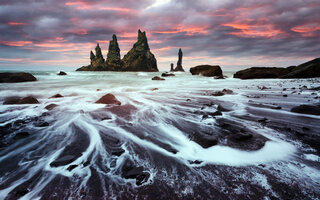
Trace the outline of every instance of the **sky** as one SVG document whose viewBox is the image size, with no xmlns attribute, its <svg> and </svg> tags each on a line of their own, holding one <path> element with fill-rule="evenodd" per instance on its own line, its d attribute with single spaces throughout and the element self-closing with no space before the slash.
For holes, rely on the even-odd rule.
<svg viewBox="0 0 320 200">
<path fill-rule="evenodd" d="M 112 33 L 117 35 L 122 57 L 130 50 L 137 39 L 138 28 L 146 32 L 151 50 L 156 57 L 159 70 L 165 70 L 170 68 L 170 63 L 177 63 L 179 47 L 183 52 L 183 68 L 188 68 L 203 64 L 220 65 L 224 70 L 258 66 L 283 67 L 300 64 L 304 62 L 320 56 L 320 0 L 258 0 L 124 0 L 0 0 L 0 69 L 47 69 L 63 67 L 73 69 L 90 64 L 89 52 L 95 48 L 98 41 L 106 58 L 109 41 L 112 37 Z"/>
</svg>

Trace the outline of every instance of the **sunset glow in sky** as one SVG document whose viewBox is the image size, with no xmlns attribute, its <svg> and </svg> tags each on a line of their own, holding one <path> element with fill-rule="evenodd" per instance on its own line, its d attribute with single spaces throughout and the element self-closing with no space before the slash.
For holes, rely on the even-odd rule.
<svg viewBox="0 0 320 200">
<path fill-rule="evenodd" d="M 184 54 L 183 67 L 188 68 L 200 64 L 219 64 L 223 69 L 256 66 L 286 66 L 298 64 L 320 56 L 320 0 L 293 0 L 289 1 L 275 0 L 263 0 L 259 1 L 251 0 L 183 0 L 77 0 L 1 0 L 0 5 L 0 69 L 9 69 L 17 67 L 37 68 L 46 66 L 51 67 L 63 66 L 71 69 L 89 64 L 89 52 L 94 49 L 98 41 L 103 50 L 103 54 L 106 58 L 109 41 L 114 33 L 118 36 L 122 57 L 131 48 L 136 40 L 138 28 L 146 32 L 151 50 L 156 56 L 159 68 L 163 70 L 169 69 L 171 63 L 177 63 L 178 48 L 182 48 Z"/>
</svg>

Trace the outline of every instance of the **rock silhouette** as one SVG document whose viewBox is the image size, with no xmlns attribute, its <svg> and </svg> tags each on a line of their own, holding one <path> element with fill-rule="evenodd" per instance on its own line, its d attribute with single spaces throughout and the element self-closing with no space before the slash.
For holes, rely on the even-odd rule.
<svg viewBox="0 0 320 200">
<path fill-rule="evenodd" d="M 120 49 L 118 44 L 116 35 L 112 35 L 112 40 L 110 41 L 109 46 L 108 52 L 106 60 L 104 60 L 100 46 L 99 47 L 99 43 L 95 49 L 96 53 L 95 55 L 91 50 L 90 55 L 91 65 L 81 67 L 76 71 L 138 71 L 153 72 L 158 71 L 157 65 L 157 61 L 155 57 L 151 52 L 148 43 L 147 37 L 145 32 L 138 31 L 138 38 L 136 43 L 134 44 L 132 49 L 124 56 L 122 61 L 120 55 Z"/>
<path fill-rule="evenodd" d="M 286 68 L 272 67 L 254 67 L 242 70 L 239 71 L 234 74 L 234 78 L 247 79 L 273 78 L 309 78 L 320 77 L 320 58 L 316 58 L 316 59 L 310 61 L 299 65 L 300 66 L 291 66 Z"/>
<path fill-rule="evenodd" d="M 0 73 L 0 83 L 9 83 L 22 82 L 35 81 L 37 80 L 33 75 L 29 73 L 22 72 L 12 73 L 6 72 L 4 73 Z"/>
<path fill-rule="evenodd" d="M 172 62 L 170 65 L 170 72 L 174 71 L 174 64 Z"/>
<path fill-rule="evenodd" d="M 200 65 L 198 66 L 197 66 L 190 68 L 190 73 L 193 75 L 200 75 L 204 76 L 213 77 L 223 78 L 222 70 L 221 70 L 220 66 L 216 65 Z"/>
<path fill-rule="evenodd" d="M 181 49 L 180 47 L 178 54 L 178 58 L 177 65 L 175 69 L 172 71 L 183 71 L 184 73 L 184 70 L 182 66 L 182 60 L 183 54 Z"/>
</svg>

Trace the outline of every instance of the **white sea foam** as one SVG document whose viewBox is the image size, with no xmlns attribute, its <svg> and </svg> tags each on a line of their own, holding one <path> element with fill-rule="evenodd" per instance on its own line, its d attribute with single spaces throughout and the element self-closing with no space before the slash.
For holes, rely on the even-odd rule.
<svg viewBox="0 0 320 200">
<path fill-rule="evenodd" d="M 47 127 L 35 127 L 31 122 L 26 125 L 25 130 L 31 132 L 32 141 L 22 145 L 16 144 L 6 150 L 0 151 L 0 163 L 20 157 L 20 164 L 29 169 L 25 178 L 14 181 L 4 189 L 0 190 L 0 198 L 5 197 L 8 193 L 41 170 L 46 172 L 36 188 L 23 197 L 29 199 L 37 198 L 44 186 L 58 174 L 67 177 L 80 177 L 84 180 L 79 185 L 84 187 L 89 179 L 92 172 L 89 167 L 82 167 L 83 162 L 90 161 L 92 167 L 100 174 L 111 177 L 116 182 L 121 184 L 122 179 L 118 171 L 127 158 L 134 159 L 143 166 L 144 161 L 139 161 L 139 156 L 134 154 L 138 146 L 146 151 L 154 151 L 171 158 L 190 167 L 195 166 L 189 162 L 197 160 L 203 162 L 199 165 L 216 164 L 232 166 L 245 166 L 290 159 L 297 151 L 293 144 L 278 137 L 276 131 L 262 127 L 256 122 L 246 122 L 233 116 L 247 116 L 248 95 L 255 92 L 258 86 L 264 85 L 271 88 L 258 93 L 262 95 L 269 94 L 273 97 L 262 103 L 269 104 L 282 101 L 283 110 L 270 110 L 276 114 L 292 116 L 302 116 L 298 114 L 289 113 L 289 101 L 291 106 L 303 103 L 304 98 L 292 97 L 283 102 L 282 97 L 283 90 L 278 80 L 251 80 L 241 81 L 231 78 L 216 80 L 210 77 L 192 76 L 188 73 L 175 73 L 176 77 L 166 77 L 166 81 L 152 81 L 151 78 L 159 73 L 134 72 L 130 73 L 108 72 L 68 72 L 67 76 L 57 76 L 55 72 L 37 74 L 38 81 L 30 83 L 0 84 L 0 104 L 8 97 L 33 95 L 39 100 L 40 104 L 30 105 L 0 105 L 0 126 L 15 122 L 18 119 L 25 119 L 39 116 L 49 112 L 43 118 L 51 124 Z M 260 150 L 252 151 L 245 151 L 219 144 L 208 148 L 203 148 L 195 142 L 190 140 L 188 128 L 183 127 L 187 125 L 203 127 L 207 130 L 215 131 L 214 123 L 220 118 L 225 118 L 255 129 L 259 133 L 270 139 Z M 89 140 L 88 144 L 76 159 L 67 165 L 53 167 L 49 164 L 57 159 L 71 142 L 77 139 L 73 126 L 83 131 Z M 117 138 L 122 142 L 120 147 L 126 151 L 116 160 L 106 149 L 102 140 L 105 136 Z M 120 110 L 110 111 L 111 106 L 93 103 L 107 93 L 113 93 L 123 106 L 131 105 Z M 215 112 L 220 103 L 228 103 L 230 112 L 226 112 L 219 116 L 202 119 L 201 112 Z M 210 96 L 213 91 L 228 89 L 235 91 L 232 95 L 217 96 Z M 306 154 L 303 158 L 314 161 L 320 161 L 318 156 L 311 154 Z M 287 87 L 297 87 L 297 84 L 285 80 L 280 82 Z M 59 105 L 51 111 L 46 111 L 45 106 L 53 103 Z M 58 93 L 64 98 L 49 99 L 49 97 Z M 309 119 L 318 120 L 317 116 L 301 115 Z M 311 82 L 306 81 L 299 83 L 311 87 Z M 69 165 L 78 165 L 74 170 L 68 170 Z M 94 114 L 102 115 L 101 119 L 92 118 Z M 259 98 L 252 98 L 255 103 L 261 103 Z M 186 193 L 193 192 L 191 188 L 183 190 Z M 204 106 L 212 101 L 214 106 Z M 264 176 L 261 180 L 267 188 Z M 9 174 L 3 180 L 12 178 Z M 171 152 L 170 148 L 175 149 L 177 153 Z M 317 100 L 310 99 L 312 104 Z M 266 108 L 256 108 L 262 111 Z M 110 167 L 109 171 L 104 168 Z"/>
</svg>

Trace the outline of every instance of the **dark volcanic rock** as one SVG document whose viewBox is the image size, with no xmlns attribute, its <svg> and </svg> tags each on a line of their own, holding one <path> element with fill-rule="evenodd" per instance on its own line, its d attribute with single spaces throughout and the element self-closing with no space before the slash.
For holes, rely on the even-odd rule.
<svg viewBox="0 0 320 200">
<path fill-rule="evenodd" d="M 45 109 L 50 110 L 51 110 L 59 105 L 54 104 L 50 104 L 46 106 Z"/>
<path fill-rule="evenodd" d="M 102 97 L 96 102 L 94 103 L 105 104 L 112 104 L 121 105 L 121 102 L 117 100 L 115 96 L 113 94 L 109 93 L 107 94 Z"/>
<path fill-rule="evenodd" d="M 307 105 L 302 105 L 294 107 L 291 110 L 291 112 L 306 114 L 316 115 L 320 115 L 320 108 L 319 106 Z"/>
<path fill-rule="evenodd" d="M 126 179 L 136 179 L 136 183 L 137 185 L 141 185 L 146 182 L 147 182 L 150 176 L 151 175 L 147 172 L 144 172 L 144 171 L 143 167 L 136 167 L 132 162 L 132 161 L 127 160 L 123 166 L 122 167 L 122 172 L 121 176 Z"/>
<path fill-rule="evenodd" d="M 39 103 L 37 99 L 36 98 L 31 96 L 28 96 L 23 98 L 19 97 L 11 97 L 6 99 L 3 104 L 9 105 L 12 104 L 37 104 Z"/>
<path fill-rule="evenodd" d="M 190 139 L 195 142 L 197 143 L 204 148 L 208 148 L 217 144 L 218 144 L 218 140 L 216 136 L 207 134 L 205 133 L 197 132 L 193 134 L 193 135 Z"/>
<path fill-rule="evenodd" d="M 56 75 L 67 75 L 67 73 L 66 73 L 62 71 L 61 71 Z"/>
<path fill-rule="evenodd" d="M 13 73 L 5 72 L 7 73 L 0 73 L 0 83 L 11 83 L 20 82 L 35 81 L 37 80 L 32 74 L 23 72 Z"/>
<path fill-rule="evenodd" d="M 178 57 L 177 66 L 173 71 L 180 71 L 184 72 L 184 70 L 182 66 L 182 60 L 183 54 L 181 48 L 180 48 L 178 53 Z"/>
<path fill-rule="evenodd" d="M 132 49 L 126 54 L 121 61 L 120 54 L 120 49 L 118 44 L 116 35 L 113 35 L 113 39 L 109 42 L 109 48 L 106 61 L 105 62 L 99 45 L 98 43 L 96 49 L 96 54 L 95 56 L 91 50 L 90 54 L 91 64 L 87 66 L 83 66 L 75 71 L 140 71 L 153 72 L 158 71 L 157 62 L 154 56 L 150 50 L 145 32 L 142 33 L 139 29 L 138 34 L 138 41 L 134 45 Z"/>
<path fill-rule="evenodd" d="M 60 94 L 56 94 L 50 97 L 51 98 L 60 98 L 65 97 Z"/>
<path fill-rule="evenodd" d="M 253 67 L 248 69 L 242 70 L 239 71 L 234 74 L 234 78 L 247 79 L 271 78 L 309 78 L 320 77 L 320 58 L 316 58 L 316 59 L 310 61 L 302 64 L 298 66 L 291 66 L 286 68 L 268 67 Z"/>
<path fill-rule="evenodd" d="M 96 47 L 95 50 L 96 55 L 93 55 L 92 51 L 90 52 L 91 64 L 92 68 L 98 68 L 103 65 L 104 61 L 104 60 L 101 49 L 99 45 L 99 44 L 98 42 Z"/>
<path fill-rule="evenodd" d="M 106 61 L 106 65 L 107 65 L 109 70 L 116 71 L 120 70 L 122 66 L 122 63 L 120 55 L 120 49 L 118 44 L 116 35 L 114 34 L 112 37 L 112 39 L 109 44 L 109 47 Z"/>
<path fill-rule="evenodd" d="M 170 72 L 174 71 L 174 64 L 172 62 L 170 65 Z"/>
<path fill-rule="evenodd" d="M 21 132 L 17 133 L 14 137 L 14 139 L 21 139 L 29 136 L 30 134 L 27 132 Z"/>
<path fill-rule="evenodd" d="M 164 80 L 166 79 L 156 76 L 151 79 L 153 80 Z"/>
<path fill-rule="evenodd" d="M 139 30 L 138 33 L 138 40 L 134 45 L 132 49 L 126 54 L 122 60 L 124 64 L 124 68 L 123 71 L 146 71 L 153 72 L 158 71 L 156 58 L 155 57 L 151 52 L 148 43 L 146 35 L 146 33 Z"/>
<path fill-rule="evenodd" d="M 320 77 L 320 58 L 316 58 L 316 59 L 310 61 L 302 64 L 296 67 L 289 73 L 283 76 L 282 78 L 309 78 Z"/>
<path fill-rule="evenodd" d="M 221 77 L 223 78 L 222 70 L 221 70 L 220 66 L 216 65 L 215 66 L 211 65 L 201 65 L 194 67 L 190 68 L 190 73 L 193 75 L 199 75 L 211 77 Z"/>
<path fill-rule="evenodd" d="M 246 79 L 250 79 L 269 78 L 279 78 L 290 72 L 292 68 L 285 68 L 267 67 L 254 67 L 247 69 L 238 71 L 234 74 L 234 78 Z"/>
<path fill-rule="evenodd" d="M 162 75 L 162 77 L 175 76 L 175 74 L 171 73 L 162 73 L 161 77 Z"/>
</svg>

